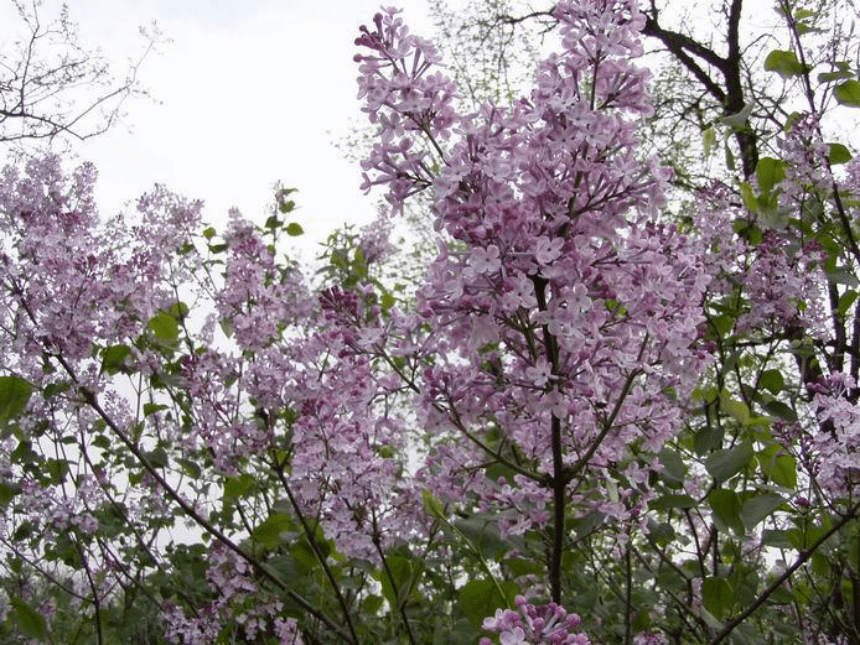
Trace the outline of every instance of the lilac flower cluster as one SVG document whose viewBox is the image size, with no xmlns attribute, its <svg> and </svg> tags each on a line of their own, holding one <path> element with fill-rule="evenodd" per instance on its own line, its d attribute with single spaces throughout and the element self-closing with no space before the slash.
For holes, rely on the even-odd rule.
<svg viewBox="0 0 860 645">
<path fill-rule="evenodd" d="M 366 163 L 365 186 L 386 185 L 395 211 L 407 196 L 432 187 L 440 252 L 418 292 L 417 316 L 401 318 L 403 329 L 391 323 L 385 333 L 358 347 L 365 355 L 388 356 L 388 340 L 416 348 L 406 357 L 422 425 L 438 437 L 421 476 L 435 495 L 458 501 L 477 497 L 488 510 L 525 512 L 523 520 L 504 529 L 517 532 L 546 525 L 547 490 L 536 479 L 517 478 L 518 494 L 478 474 L 487 453 L 463 433 L 494 427 L 539 476 L 553 472 L 550 431 L 553 418 L 561 423 L 565 465 L 571 467 L 592 448 L 590 463 L 601 465 L 621 460 L 633 443 L 654 452 L 681 427 L 677 406 L 665 393 L 688 393 L 709 357 L 696 345 L 703 293 L 709 282 L 700 243 L 656 222 L 653 214 L 664 204 L 663 187 L 671 172 L 637 158 L 636 121 L 651 110 L 644 87 L 649 74 L 630 61 L 641 52 L 639 32 L 645 22 L 634 1 L 561 1 L 555 9 L 562 28 L 562 51 L 540 64 L 537 90 L 508 109 L 487 103 L 475 114 L 458 117 L 450 111 L 453 90 L 447 77 L 429 72 L 437 60 L 435 52 L 410 35 L 393 10 L 376 16 L 376 30 L 363 29 L 360 86 L 370 120 L 379 126 L 377 144 Z M 436 175 L 422 153 L 412 153 L 421 138 L 441 161 Z"/>
<path fill-rule="evenodd" d="M 817 483 L 830 494 L 839 497 L 846 497 L 855 493 L 860 482 L 860 463 L 856 457 L 860 448 L 860 405 L 851 401 L 856 398 L 857 385 L 851 375 L 840 373 L 832 373 L 815 388 L 817 392 L 812 402 L 818 419 L 824 426 L 814 437 L 809 447 L 813 461 L 813 471 Z"/>
<path fill-rule="evenodd" d="M 178 645 L 209 645 L 217 640 L 225 625 L 233 623 L 240 626 L 245 640 L 252 642 L 271 625 L 276 636 L 278 645 L 302 645 L 303 641 L 298 631 L 296 620 L 292 618 L 283 618 L 278 615 L 283 609 L 282 603 L 268 597 L 250 578 L 249 564 L 222 546 L 216 545 L 210 550 L 207 577 L 216 594 L 215 599 L 194 616 L 189 616 L 178 606 L 171 604 L 165 607 L 167 631 L 166 636 L 169 642 Z"/>
<path fill-rule="evenodd" d="M 567 612 L 564 608 L 554 603 L 543 605 L 532 605 L 522 596 L 516 596 L 515 603 L 518 611 L 497 609 L 494 617 L 485 618 L 482 626 L 484 630 L 498 635 L 500 645 L 590 645 L 591 641 L 586 634 L 573 632 L 582 623 L 579 615 Z M 492 645 L 493 641 L 485 637 L 480 640 L 481 645 Z"/>
</svg>

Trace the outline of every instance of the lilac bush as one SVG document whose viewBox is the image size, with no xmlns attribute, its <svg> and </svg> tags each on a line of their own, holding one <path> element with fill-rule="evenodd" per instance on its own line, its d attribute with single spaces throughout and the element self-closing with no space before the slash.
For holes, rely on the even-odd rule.
<svg viewBox="0 0 860 645">
<path fill-rule="evenodd" d="M 0 195 L 3 372 L 0 378 L 0 536 L 6 555 L 3 637 L 14 643 L 77 634 L 94 642 L 224 643 L 435 642 L 520 644 L 755 642 L 761 633 L 808 644 L 849 632 L 847 614 L 827 612 L 827 588 L 854 598 L 852 550 L 856 533 L 857 337 L 847 342 L 846 322 L 856 312 L 859 253 L 849 217 L 856 208 L 858 166 L 834 172 L 815 112 L 788 123 L 780 158 L 766 157 L 734 187 L 714 180 L 678 221 L 667 213 L 672 170 L 641 152 L 642 121 L 652 115 L 641 37 L 647 19 L 634 0 L 566 0 L 555 7 L 562 49 L 540 63 L 533 93 L 505 107 L 486 102 L 474 115 L 454 111 L 455 89 L 433 44 L 410 33 L 397 9 L 385 9 L 359 32 L 359 96 L 377 135 L 363 167 L 365 188 L 384 188 L 389 210 L 362 235 L 333 235 L 320 281 L 311 279 L 287 256 L 285 239 L 300 233 L 290 189 L 279 189 L 272 212 L 261 227 L 234 212 L 223 234 L 202 221 L 202 206 L 158 187 L 138 201 L 136 212 L 102 221 L 93 204 L 94 168 L 84 165 L 67 176 L 59 159 L 50 157 L 2 172 Z M 397 253 L 387 235 L 407 200 L 428 191 L 438 251 L 412 295 L 376 271 Z"/>
</svg>

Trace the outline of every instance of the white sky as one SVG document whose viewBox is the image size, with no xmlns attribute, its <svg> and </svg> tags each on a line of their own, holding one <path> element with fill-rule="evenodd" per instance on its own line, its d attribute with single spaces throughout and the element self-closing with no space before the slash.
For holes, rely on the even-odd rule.
<svg viewBox="0 0 860 645">
<path fill-rule="evenodd" d="M 363 119 L 356 95 L 357 65 L 352 61 L 359 24 L 369 24 L 381 3 L 375 0 L 69 0 L 70 17 L 79 25 L 82 44 L 100 47 L 113 60 L 116 73 L 124 72 L 127 58 L 136 56 L 144 45 L 137 29 L 156 20 L 160 30 L 173 41 L 145 61 L 140 77 L 160 104 L 137 99 L 128 105 L 127 127 L 121 125 L 76 147 L 82 159 L 93 161 L 100 171 L 99 202 L 102 215 L 110 215 L 160 181 L 182 195 L 206 200 L 206 220 L 224 223 L 229 206 L 237 205 L 246 217 L 261 222 L 275 181 L 298 188 L 296 220 L 305 228 L 308 243 L 323 240 L 330 231 L 344 222 L 365 223 L 375 216 L 375 196 L 362 196 L 360 170 L 332 145 L 350 131 L 350 119 Z M 424 0 L 398 0 L 412 31 L 430 37 L 433 31 Z M 9 0 L 0 0 L 0 33 L 7 21 L 17 20 Z M 47 0 L 39 13 L 48 20 L 56 17 L 61 2 Z"/>
<path fill-rule="evenodd" d="M 403 7 L 405 19 L 415 33 L 432 38 L 434 30 L 427 13 L 428 0 L 69 0 L 70 17 L 79 25 L 82 45 L 102 48 L 118 74 L 124 73 L 127 59 L 138 56 L 144 43 L 137 30 L 155 20 L 163 33 L 172 40 L 144 62 L 140 77 L 159 103 L 143 100 L 129 102 L 126 123 L 77 147 L 81 159 L 93 161 L 100 171 L 99 202 L 103 216 L 112 214 L 159 182 L 188 197 L 205 199 L 207 221 L 224 224 L 229 207 L 236 205 L 248 219 L 263 222 L 276 180 L 298 189 L 296 218 L 308 234 L 301 240 L 311 258 L 330 231 L 346 222 L 361 224 L 374 218 L 376 195 L 365 196 L 357 189 L 361 182 L 358 164 L 346 161 L 333 144 L 350 133 L 350 123 L 364 123 L 356 93 L 357 65 L 352 61 L 359 24 L 369 23 L 382 2 Z M 19 22 L 10 0 L 0 0 L 0 46 L 8 39 L 8 29 Z M 45 0 L 40 13 L 47 22 L 57 17 L 61 0 Z M 449 0 L 448 5 L 459 6 L 459 0 Z"/>
</svg>

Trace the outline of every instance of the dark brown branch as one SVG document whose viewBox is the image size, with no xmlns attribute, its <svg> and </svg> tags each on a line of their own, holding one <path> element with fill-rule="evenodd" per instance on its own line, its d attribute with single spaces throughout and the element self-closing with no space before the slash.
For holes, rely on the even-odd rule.
<svg viewBox="0 0 860 645">
<path fill-rule="evenodd" d="M 722 107 L 723 116 L 727 116 L 739 113 L 745 108 L 745 102 L 742 83 L 742 61 L 739 37 L 739 27 L 742 10 L 742 0 L 732 0 L 729 12 L 726 36 L 728 55 L 724 58 L 689 36 L 663 28 L 658 21 L 658 13 L 654 7 L 646 18 L 646 23 L 643 34 L 657 39 L 664 44 L 671 54 L 706 88 L 708 92 Z M 734 136 L 740 150 L 744 176 L 749 177 L 754 173 L 758 160 L 758 144 L 756 136 L 749 124 L 735 131 Z M 693 57 L 694 56 L 719 71 L 722 76 L 722 83 L 718 83 Z"/>
<path fill-rule="evenodd" d="M 552 548 L 549 573 L 552 601 L 561 605 L 561 579 L 562 553 L 564 545 L 566 500 L 566 488 L 569 481 L 565 474 L 562 445 L 561 424 L 559 417 L 552 413 L 551 420 L 551 434 L 553 465 L 553 474 L 550 480 L 553 491 L 554 516 Z M 557 380 L 560 373 L 559 358 L 559 348 L 556 339 L 550 331 L 548 325 L 544 323 L 542 330 L 546 358 L 551 366 L 551 372 Z M 532 278 L 539 310 L 543 312 L 547 309 L 546 291 L 548 280 L 534 275 Z"/>
<path fill-rule="evenodd" d="M 850 521 L 854 519 L 860 509 L 860 502 L 858 502 L 829 530 L 811 545 L 809 549 L 802 551 L 796 561 L 789 567 L 765 589 L 747 609 L 728 622 L 711 643 L 711 645 L 717 645 L 726 639 L 734 629 L 755 612 L 778 589 L 790 578 L 793 573 L 809 560 L 812 556 L 828 539 L 839 531 Z"/>
<path fill-rule="evenodd" d="M 716 54 L 688 36 L 661 27 L 654 16 L 649 15 L 646 19 L 646 24 L 642 34 L 658 39 L 668 50 L 707 90 L 720 104 L 725 104 L 727 96 L 722 87 L 712 79 L 708 73 L 700 66 L 692 56 L 697 56 L 709 64 L 722 70 L 727 62 Z"/>
<path fill-rule="evenodd" d="M 536 11 L 520 16 L 515 17 L 505 14 L 496 16 L 496 22 L 509 25 L 514 25 L 525 22 L 532 19 L 541 18 L 548 18 L 555 19 L 554 13 L 555 7 L 544 11 Z"/>
</svg>

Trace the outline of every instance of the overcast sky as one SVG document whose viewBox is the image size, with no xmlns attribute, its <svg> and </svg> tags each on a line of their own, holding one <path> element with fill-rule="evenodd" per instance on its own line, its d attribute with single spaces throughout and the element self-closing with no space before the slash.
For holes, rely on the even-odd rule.
<svg viewBox="0 0 860 645">
<path fill-rule="evenodd" d="M 350 119 L 362 119 L 356 97 L 357 68 L 353 60 L 358 24 L 370 23 L 381 2 L 375 0 L 69 0 L 70 17 L 79 24 L 82 43 L 100 46 L 122 73 L 128 57 L 136 56 L 144 45 L 137 28 L 155 21 L 171 42 L 145 61 L 140 76 L 159 103 L 136 100 L 128 105 L 127 127 L 122 125 L 78 147 L 81 158 L 95 162 L 100 172 L 99 204 L 104 215 L 109 215 L 159 181 L 186 196 L 205 199 L 208 220 L 224 222 L 228 207 L 235 205 L 249 218 L 262 218 L 276 181 L 298 188 L 299 220 L 308 233 L 308 242 L 319 240 L 342 222 L 364 223 L 374 217 L 374 198 L 361 195 L 358 165 L 347 161 L 332 143 L 350 132 Z M 414 34 L 433 35 L 424 0 L 399 0 Z M 15 17 L 10 0 L 0 0 L 0 31 Z M 46 19 L 56 17 L 61 2 L 46 0 L 40 12 Z"/>
</svg>

